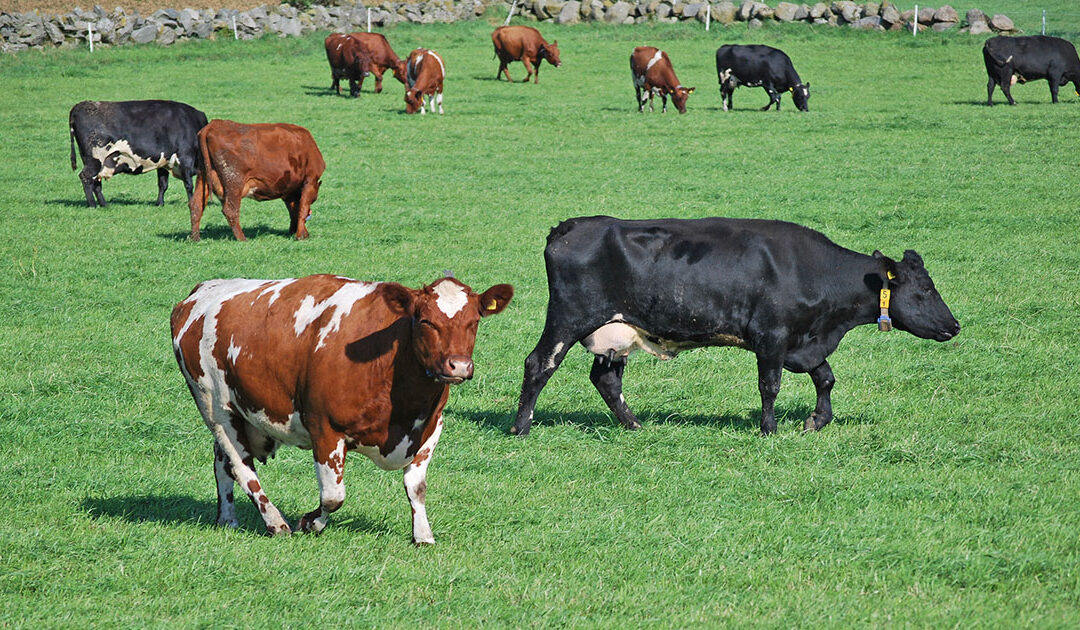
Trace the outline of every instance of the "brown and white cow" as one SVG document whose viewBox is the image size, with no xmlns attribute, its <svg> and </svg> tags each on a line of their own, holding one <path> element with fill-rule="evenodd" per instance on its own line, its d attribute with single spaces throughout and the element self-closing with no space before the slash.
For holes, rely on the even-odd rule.
<svg viewBox="0 0 1080 630">
<path fill-rule="evenodd" d="M 290 526 L 265 494 L 253 465 L 256 458 L 264 463 L 281 443 L 312 450 L 320 494 L 319 506 L 298 520 L 298 531 L 320 532 L 345 499 L 343 472 L 346 452 L 360 452 L 384 470 L 404 469 L 404 487 L 413 512 L 413 540 L 417 545 L 435 542 L 425 513 L 426 469 L 443 427 L 442 415 L 451 385 L 473 377 L 472 356 L 479 318 L 502 312 L 513 296 L 513 287 L 500 283 L 479 294 L 451 276 L 416 290 L 394 283 L 367 283 L 329 274 L 278 280 L 221 279 L 202 282 L 172 310 L 171 324 L 174 353 L 202 417 L 213 435 L 218 502 L 217 524 L 238 527 L 233 491 L 237 481 L 261 514 L 269 534 L 290 534 Z"/>
<path fill-rule="evenodd" d="M 686 114 L 686 103 L 688 96 L 694 92 L 695 88 L 686 88 L 678 81 L 669 58 L 666 53 L 654 47 L 644 46 L 635 48 L 630 59 L 633 81 L 637 97 L 636 101 L 640 112 L 644 112 L 644 104 L 648 101 L 650 112 L 654 110 L 652 102 L 654 94 L 662 97 L 662 112 L 666 112 L 667 98 L 670 94 L 673 103 L 680 113 Z"/>
<path fill-rule="evenodd" d="M 435 51 L 419 48 L 412 51 L 407 58 L 406 69 L 406 87 L 405 98 L 407 114 L 412 114 L 419 110 L 422 115 L 426 114 L 424 103 L 424 96 L 430 97 L 428 105 L 433 112 L 437 102 L 439 114 L 443 114 L 442 100 L 443 96 L 443 83 L 445 75 L 445 66 L 442 59 Z"/>
<path fill-rule="evenodd" d="M 325 48 L 332 75 L 331 89 L 340 95 L 340 81 L 343 77 L 349 81 L 350 97 L 358 98 L 364 77 L 372 72 L 372 57 L 362 44 L 351 36 L 338 33 L 332 33 L 324 40 Z"/>
<path fill-rule="evenodd" d="M 406 62 L 398 57 L 382 34 L 378 33 L 355 32 L 348 35 L 358 42 L 363 50 L 371 57 L 371 72 L 375 77 L 375 93 L 381 93 L 383 73 L 389 68 L 392 72 L 394 77 L 404 85 L 406 81 Z"/>
<path fill-rule="evenodd" d="M 211 190 L 222 202 L 222 210 L 236 239 L 246 240 L 239 222 L 239 211 L 242 198 L 251 197 L 259 201 L 282 199 L 290 213 L 290 231 L 298 240 L 307 238 L 306 220 L 311 215 L 311 205 L 317 198 L 325 162 L 311 134 L 303 127 L 285 123 L 259 124 L 242 124 L 227 120 L 218 119 L 212 121 L 197 134 L 202 158 L 196 190 L 189 203 L 192 230 L 191 239 L 197 242 L 200 237 L 199 226 Z"/>
<path fill-rule="evenodd" d="M 523 82 L 528 82 L 530 77 L 535 75 L 534 83 L 538 83 L 538 75 L 541 59 L 547 59 L 550 64 L 556 67 L 561 65 L 557 41 L 548 44 L 537 29 L 531 26 L 499 26 L 491 35 L 496 54 L 500 61 L 500 66 L 496 74 L 496 79 L 504 72 L 508 82 L 512 82 L 508 69 L 508 64 L 513 61 L 522 61 L 527 71 L 527 75 Z"/>
</svg>

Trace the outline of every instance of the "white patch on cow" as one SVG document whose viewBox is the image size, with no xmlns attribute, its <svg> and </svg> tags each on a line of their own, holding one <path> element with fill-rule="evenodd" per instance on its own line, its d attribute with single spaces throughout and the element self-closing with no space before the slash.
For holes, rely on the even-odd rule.
<svg viewBox="0 0 1080 630">
<path fill-rule="evenodd" d="M 449 318 L 453 318 L 456 314 L 462 310 L 468 302 L 468 295 L 460 285 L 454 282 L 444 280 L 434 287 L 434 291 L 437 297 L 436 304 L 441 311 Z"/>
<path fill-rule="evenodd" d="M 561 352 L 564 346 L 564 342 L 558 342 L 553 349 L 552 353 L 548 359 L 545 365 L 545 369 L 550 370 L 555 370 L 555 359 L 557 355 Z"/>
<path fill-rule="evenodd" d="M 333 309 L 331 319 L 318 331 L 318 341 L 315 347 L 316 352 L 323 346 L 328 335 L 339 330 L 342 319 L 350 313 L 353 304 L 374 292 L 379 283 L 368 283 L 352 281 L 344 284 L 330 296 L 321 302 L 316 303 L 315 298 L 309 295 L 304 298 L 294 315 L 294 330 L 297 336 L 301 334 L 328 310 Z"/>
<path fill-rule="evenodd" d="M 420 415 L 415 419 L 413 426 L 413 431 L 418 430 L 424 426 L 428 418 L 426 415 Z"/>
<path fill-rule="evenodd" d="M 409 449 L 412 445 L 412 439 L 406 434 L 402 439 L 389 454 L 384 456 L 378 446 L 373 446 L 361 445 L 354 450 L 361 453 L 369 458 L 380 468 L 384 470 L 398 470 L 408 465 L 411 461 L 415 453 L 410 453 Z"/>
<path fill-rule="evenodd" d="M 646 73 L 658 62 L 662 59 L 663 52 L 658 49 L 657 51 L 647 64 L 646 69 Z"/>
<path fill-rule="evenodd" d="M 234 392 L 230 391 L 230 403 L 251 426 L 280 443 L 305 449 L 312 449 L 310 434 L 301 422 L 299 413 L 294 411 L 290 415 L 287 423 L 273 422 L 265 409 L 248 410 L 242 407 Z"/>
<path fill-rule="evenodd" d="M 431 56 L 437 61 L 440 67 L 440 74 L 445 78 L 445 67 L 443 61 L 439 55 L 433 51 L 428 51 Z"/>
<path fill-rule="evenodd" d="M 435 429 L 430 437 L 421 446 L 418 452 L 428 454 L 419 462 L 414 464 L 412 459 L 404 469 L 403 481 L 413 514 L 413 539 L 415 544 L 434 544 L 434 538 L 426 514 L 425 500 L 426 492 L 426 471 L 432 455 L 440 437 L 443 426 L 441 414 L 436 423 Z"/>
<path fill-rule="evenodd" d="M 258 294 L 257 299 L 261 298 L 269 293 L 270 297 L 267 307 L 271 306 L 278 298 L 282 289 L 296 281 L 296 279 L 285 279 L 273 282 L 266 288 Z M 347 278 L 341 278 L 347 280 Z"/>
<path fill-rule="evenodd" d="M 320 506 L 331 505 L 336 509 L 343 503 L 345 498 L 345 487 L 343 481 L 339 481 L 340 472 L 327 464 L 316 461 L 314 465 L 320 492 Z M 328 459 L 336 463 L 343 468 L 345 456 L 345 443 L 343 439 L 339 439 Z M 325 528 L 331 512 L 323 508 L 319 516 L 314 519 L 313 530 L 317 532 L 321 531 Z"/>
<path fill-rule="evenodd" d="M 731 77 L 732 73 L 732 69 L 728 68 L 722 70 L 719 74 L 719 81 L 722 83 L 726 81 Z"/>
<path fill-rule="evenodd" d="M 114 176 L 116 169 L 112 167 L 105 167 L 104 163 L 110 155 L 115 155 L 116 166 L 125 165 L 131 170 L 145 172 L 168 166 L 171 170 L 180 164 L 175 154 L 170 158 L 165 157 L 164 152 L 157 158 L 140 156 L 134 152 L 127 140 L 121 139 L 102 146 L 95 146 L 91 148 L 92 157 L 103 166 L 96 177 L 101 180 L 107 180 Z M 174 167 L 172 163 L 174 159 L 176 163 Z"/>
<path fill-rule="evenodd" d="M 230 363 L 235 364 L 238 357 L 241 351 L 241 347 L 235 345 L 234 340 L 232 336 L 230 336 L 230 343 L 227 352 L 227 357 Z"/>
</svg>

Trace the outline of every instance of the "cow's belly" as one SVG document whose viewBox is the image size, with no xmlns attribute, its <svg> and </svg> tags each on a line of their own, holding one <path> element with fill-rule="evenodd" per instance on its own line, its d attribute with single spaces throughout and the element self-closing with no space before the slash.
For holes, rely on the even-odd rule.
<svg viewBox="0 0 1080 630">
<path fill-rule="evenodd" d="M 704 341 L 678 341 L 668 340 L 637 327 L 621 321 L 613 321 L 602 326 L 581 341 L 584 346 L 592 354 L 617 359 L 624 359 L 637 350 L 643 350 L 663 360 L 674 358 L 680 351 L 705 346 L 734 346 L 748 348 L 746 341 L 736 336 L 723 334 L 714 335 Z"/>
<path fill-rule="evenodd" d="M 299 447 L 305 449 L 312 449 L 310 434 L 304 426 L 301 421 L 299 412 L 294 411 L 286 418 L 273 417 L 266 409 L 245 409 L 239 406 L 238 402 L 233 402 L 233 406 L 239 410 L 245 421 L 260 432 L 280 443 Z"/>
<path fill-rule="evenodd" d="M 162 151 L 157 157 L 137 155 L 126 140 L 120 139 L 101 146 L 92 147 L 91 154 L 101 167 L 97 176 L 98 180 L 107 180 L 118 173 L 125 173 L 138 174 L 161 168 L 168 168 L 173 175 L 179 177 L 179 167 L 180 163 L 178 155 L 174 153 L 167 158 Z M 113 163 L 108 166 L 104 163 L 111 157 Z"/>
</svg>

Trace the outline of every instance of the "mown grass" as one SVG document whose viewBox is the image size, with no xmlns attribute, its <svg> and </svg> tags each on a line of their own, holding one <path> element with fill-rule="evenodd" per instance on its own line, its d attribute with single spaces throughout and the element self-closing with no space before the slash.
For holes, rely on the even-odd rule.
<svg viewBox="0 0 1080 630">
<path fill-rule="evenodd" d="M 1053 107 L 1044 82 L 1016 87 L 1017 106 L 987 108 L 979 39 L 950 34 L 913 37 L 803 28 L 702 30 L 694 25 L 544 28 L 561 45 L 563 68 L 543 67 L 539 86 L 495 82 L 488 21 L 448 26 L 400 27 L 386 33 L 399 54 L 421 44 L 442 52 L 448 67 L 444 116 L 406 117 L 398 83 L 356 101 L 330 95 L 320 37 L 79 51 L 53 51 L 0 58 L 0 187 L 3 191 L 0 262 L 0 511 L 0 626 L 297 626 L 302 624 L 580 627 L 762 625 L 1075 626 L 1080 618 L 1077 393 L 1079 226 L 1075 190 L 1080 99 L 1070 91 Z M 437 546 L 414 550 L 400 477 L 350 457 L 347 501 L 323 536 L 265 539 L 255 510 L 243 504 L 239 532 L 215 528 L 210 442 L 168 348 L 168 311 L 197 282 L 210 277 L 287 277 L 322 271 L 418 285 L 448 269 L 477 288 L 510 281 L 518 291 L 508 311 L 480 327 L 476 379 L 452 391 L 446 430 L 430 471 L 428 503 Z M 635 217 L 726 215 L 786 219 L 810 225 L 853 250 L 919 251 L 964 330 L 946 345 L 858 328 L 834 353 L 836 422 L 817 435 L 799 434 L 814 401 L 809 378 L 786 373 L 778 405 L 780 433 L 765 440 L 756 433 L 759 406 L 753 356 L 735 349 L 701 350 L 667 363 L 636 356 L 627 371 L 626 396 L 645 426 L 633 434 L 618 427 L 587 380 L 588 356 L 575 349 L 541 396 L 535 429 L 527 441 L 508 436 L 524 361 L 541 331 L 547 295 L 541 253 L 547 230 L 565 217 L 598 213 Z M 240 216 L 251 241 L 235 243 L 214 204 L 203 222 L 204 241 L 191 244 L 182 187 L 174 180 L 163 209 L 154 207 L 154 177 L 117 178 L 104 185 L 109 209 L 88 209 L 68 163 L 67 110 L 80 99 L 156 98 L 187 101 L 216 118 L 294 122 L 310 128 L 329 163 L 307 243 L 290 241 L 282 204 L 245 202 Z M 756 112 L 767 98 L 760 89 L 739 89 L 733 113 L 720 111 L 712 53 L 724 41 L 782 46 L 812 86 L 811 112 Z M 630 48 L 647 42 L 667 49 L 684 84 L 698 86 L 686 116 L 636 114 L 627 65 Z M 269 494 L 293 521 L 318 501 L 309 454 L 292 448 L 259 470 Z"/>
</svg>

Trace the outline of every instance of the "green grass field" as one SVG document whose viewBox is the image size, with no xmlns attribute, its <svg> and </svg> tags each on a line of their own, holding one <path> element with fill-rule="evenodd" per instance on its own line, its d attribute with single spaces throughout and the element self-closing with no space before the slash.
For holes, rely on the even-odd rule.
<svg viewBox="0 0 1080 630">
<path fill-rule="evenodd" d="M 446 116 L 404 116 L 401 85 L 354 100 L 331 95 L 321 37 L 44 53 L 0 56 L 0 226 L 0 627 L 291 627 L 329 624 L 365 627 L 442 626 L 636 627 L 789 626 L 1075 627 L 1080 621 L 1080 430 L 1077 425 L 1080 228 L 1077 193 L 1080 100 L 1069 87 L 1052 107 L 1045 81 L 1015 87 L 1018 106 L 986 108 L 980 37 L 865 33 L 805 27 L 703 31 L 699 25 L 545 27 L 562 49 L 563 68 L 542 67 L 540 85 L 496 83 L 489 34 L 494 18 L 467 24 L 396 28 L 385 32 L 399 54 L 424 44 L 447 60 Z M 428 511 L 438 544 L 414 549 L 400 473 L 384 473 L 360 456 L 349 457 L 346 501 L 321 537 L 264 538 L 257 512 L 243 502 L 238 532 L 216 528 L 211 442 L 171 355 L 169 311 L 200 280 L 217 277 L 288 277 L 324 271 L 415 286 L 438 278 L 445 268 L 478 289 L 509 281 L 518 291 L 507 312 L 482 323 L 475 356 L 478 376 L 451 392 L 445 431 L 429 472 Z M 821 230 L 838 243 L 861 252 L 918 250 L 964 331 L 945 345 L 866 327 L 852 331 L 833 356 L 835 422 L 819 434 L 800 434 L 814 397 L 809 377 L 786 373 L 777 407 L 781 430 L 767 440 L 758 434 L 759 403 L 753 355 L 737 349 L 697 350 L 668 363 L 636 355 L 626 373 L 626 397 L 645 425 L 637 433 L 620 429 L 588 381 L 589 356 L 575 348 L 542 394 L 532 435 L 525 441 L 509 435 L 524 360 L 542 330 L 547 293 L 541 253 L 548 229 L 566 217 L 601 213 L 628 218 L 726 216 L 786 219 Z M 166 98 L 192 103 L 213 118 L 301 123 L 312 131 L 328 163 L 307 242 L 291 241 L 283 203 L 244 201 L 241 218 L 250 242 L 234 242 L 216 203 L 207 210 L 201 243 L 189 243 L 187 202 L 177 179 L 158 209 L 154 176 L 118 177 L 104 184 L 108 209 L 88 209 L 69 162 L 67 112 L 76 101 Z M 809 113 L 755 111 L 768 100 L 761 88 L 737 90 L 734 112 L 721 112 L 712 53 L 731 41 L 783 47 L 812 88 Z M 627 58 L 642 43 L 667 50 L 683 84 L 697 86 L 685 116 L 636 113 Z M 310 453 L 287 448 L 259 471 L 269 496 L 293 522 L 318 503 Z"/>
</svg>

